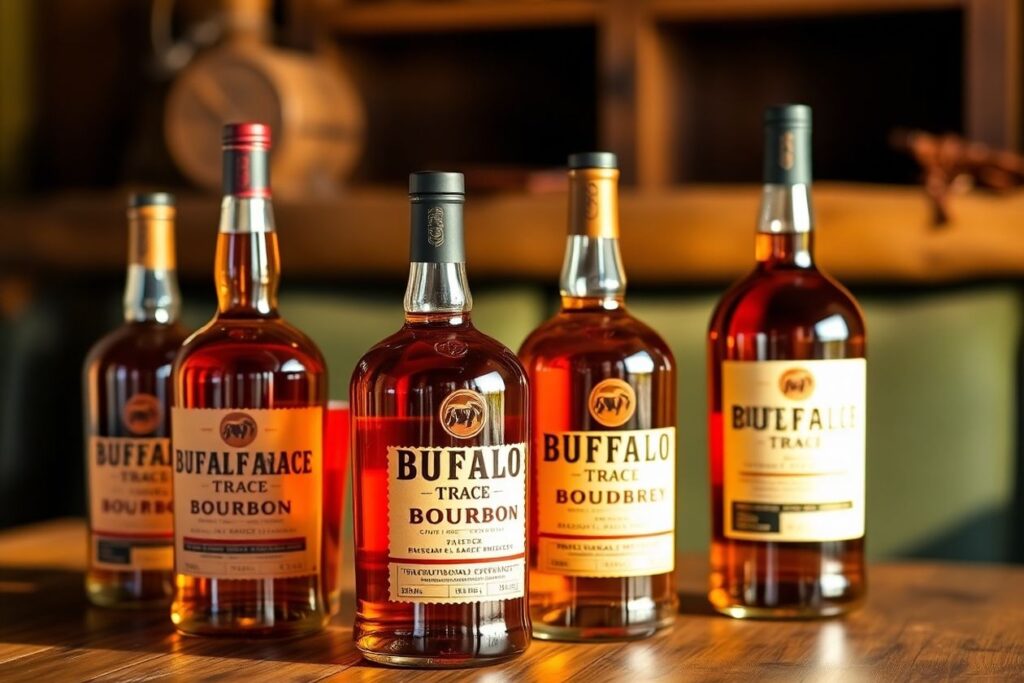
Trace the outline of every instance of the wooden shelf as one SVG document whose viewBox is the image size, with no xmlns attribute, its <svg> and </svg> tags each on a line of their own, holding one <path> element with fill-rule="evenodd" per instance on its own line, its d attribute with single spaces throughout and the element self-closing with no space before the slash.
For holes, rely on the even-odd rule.
<svg viewBox="0 0 1024 683">
<path fill-rule="evenodd" d="M 822 177 L 867 182 L 912 182 L 915 169 L 887 145 L 893 127 L 957 133 L 996 147 L 1017 148 L 1022 134 L 1021 0 L 355 0 L 338 4 L 328 17 L 341 54 L 349 57 L 367 102 L 370 143 L 377 152 L 361 166 L 358 180 L 373 183 L 399 176 L 410 163 L 465 163 L 480 139 L 490 141 L 482 162 L 547 166 L 581 140 L 618 153 L 625 184 L 652 190 L 692 182 L 744 182 L 756 180 L 760 154 L 758 108 L 777 101 L 806 101 L 816 108 L 816 133 Z M 408 133 L 421 121 L 421 109 L 395 93 L 412 93 L 418 103 L 435 91 L 447 94 L 440 101 L 454 110 L 435 113 L 430 136 Z M 409 144 L 409 138 L 436 143 L 429 150 Z M 504 92 L 489 87 L 499 73 Z M 507 132 L 520 137 L 502 144 Z"/>
<path fill-rule="evenodd" d="M 584 25 L 597 22 L 602 3 L 597 0 L 549 0 L 545 1 L 493 0 L 486 2 L 418 2 L 407 0 L 386 0 L 372 3 L 353 2 L 340 5 L 332 16 L 332 29 L 341 34 L 373 34 L 439 31 L 459 31 L 489 29 L 512 29 Z"/>
<path fill-rule="evenodd" d="M 859 15 L 878 13 L 910 12 L 937 10 L 961 9 L 971 0 L 649 0 L 648 11 L 656 20 L 720 20 L 727 19 L 746 20 L 776 17 L 824 17 L 848 14 Z"/>
<path fill-rule="evenodd" d="M 340 33 L 362 34 L 404 32 L 503 29 L 591 24 L 605 20 L 618 5 L 631 4 L 640 15 L 656 19 L 700 20 L 705 19 L 749 19 L 779 16 L 824 16 L 935 10 L 963 8 L 971 0 L 637 0 L 633 2 L 618 0 L 489 0 L 485 2 L 461 0 L 438 1 L 385 0 L 376 2 L 349 2 L 340 5 L 331 15 L 332 27 Z"/>
<path fill-rule="evenodd" d="M 953 199 L 954 222 L 942 229 L 931 226 L 931 207 L 920 188 L 823 183 L 815 186 L 818 261 L 828 270 L 849 283 L 930 283 L 1024 276 L 1024 237 L 1019 217 L 1024 214 L 1024 191 L 1002 196 L 976 192 Z M 626 191 L 621 198 L 623 252 L 631 283 L 643 285 L 723 284 L 750 270 L 753 257 L 753 227 L 759 203 L 759 187 L 745 186 L 705 186 L 659 192 Z M 404 191 L 364 189 L 334 200 L 275 203 L 286 280 L 355 281 L 407 276 L 408 207 Z M 0 224 L 20 226 L 0 244 L 0 266 L 7 272 L 28 272 L 113 274 L 124 270 L 125 236 L 122 194 L 64 196 L 0 209 Z M 466 210 L 468 264 L 473 281 L 533 281 L 553 287 L 557 281 L 565 242 L 566 200 L 564 195 L 480 194 L 470 197 Z M 214 196 L 179 197 L 178 256 L 183 277 L 199 281 L 211 277 L 219 202 Z"/>
</svg>

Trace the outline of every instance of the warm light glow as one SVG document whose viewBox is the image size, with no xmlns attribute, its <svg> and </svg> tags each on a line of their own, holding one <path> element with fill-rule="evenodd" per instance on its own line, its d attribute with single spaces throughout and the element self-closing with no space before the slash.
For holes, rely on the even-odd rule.
<svg viewBox="0 0 1024 683">
<path fill-rule="evenodd" d="M 844 623 L 840 621 L 832 621 L 821 625 L 817 643 L 817 665 L 822 666 L 841 666 L 847 664 L 847 637 Z"/>
</svg>

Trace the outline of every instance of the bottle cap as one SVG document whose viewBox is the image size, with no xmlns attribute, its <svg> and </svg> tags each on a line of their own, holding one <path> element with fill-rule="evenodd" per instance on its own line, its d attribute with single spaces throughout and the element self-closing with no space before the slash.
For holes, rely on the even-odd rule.
<svg viewBox="0 0 1024 683">
<path fill-rule="evenodd" d="M 812 111 L 809 106 L 800 104 L 786 104 L 767 107 L 764 113 L 764 159 L 763 176 L 765 184 L 794 185 L 811 183 L 812 173 L 811 143 Z"/>
<path fill-rule="evenodd" d="M 764 111 L 764 122 L 765 126 L 780 124 L 786 127 L 810 127 L 812 124 L 812 111 L 811 107 L 801 104 L 783 104 L 770 106 Z"/>
<path fill-rule="evenodd" d="M 222 173 L 224 194 L 246 199 L 257 198 L 270 199 L 270 164 L 271 128 L 266 124 L 254 122 L 229 123 L 223 127 L 223 162 Z"/>
<path fill-rule="evenodd" d="M 271 130 L 269 125 L 256 122 L 238 122 L 226 124 L 223 128 L 222 137 L 222 143 L 224 147 L 239 147 L 251 149 L 257 148 L 262 149 L 271 149 Z"/>
<path fill-rule="evenodd" d="M 591 168 L 618 169 L 618 164 L 617 157 L 614 153 L 602 151 L 572 153 L 568 159 L 568 166 L 570 170 Z"/>
<path fill-rule="evenodd" d="M 452 195 L 465 195 L 465 189 L 464 174 L 456 172 L 432 171 L 422 171 L 409 174 L 409 195 L 429 194 Z"/>
<path fill-rule="evenodd" d="M 150 206 L 167 206 L 171 207 L 175 206 L 175 198 L 173 194 L 162 192 L 152 192 L 150 193 L 134 193 L 129 195 L 128 204 L 128 208 L 140 208 Z"/>
<path fill-rule="evenodd" d="M 410 207 L 411 211 L 410 258 L 411 262 L 461 263 L 465 261 L 463 238 L 463 206 L 465 199 L 465 185 L 463 173 L 455 172 L 425 171 L 411 174 L 409 178 Z"/>
</svg>

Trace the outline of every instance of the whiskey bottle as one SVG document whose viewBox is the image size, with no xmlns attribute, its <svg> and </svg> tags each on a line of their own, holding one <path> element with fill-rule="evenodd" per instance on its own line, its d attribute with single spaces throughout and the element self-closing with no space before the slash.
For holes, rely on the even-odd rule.
<svg viewBox="0 0 1024 683">
<path fill-rule="evenodd" d="M 278 312 L 279 254 L 271 204 L 268 171 L 270 128 L 259 123 L 230 124 L 224 128 L 224 189 L 214 269 L 219 307 L 213 319 L 186 341 L 175 361 L 173 422 L 176 590 L 171 617 L 178 630 L 191 634 L 262 636 L 296 635 L 320 629 L 327 619 L 321 580 L 323 472 L 323 439 L 327 389 L 326 367 L 320 352 L 308 337 L 282 319 Z"/>
<path fill-rule="evenodd" d="M 176 279 L 174 237 L 174 196 L 158 193 L 132 195 L 128 206 L 129 238 L 128 273 L 124 301 L 125 324 L 99 341 L 87 355 L 83 375 L 89 522 L 88 567 L 85 578 L 87 596 L 96 605 L 115 607 L 138 607 L 169 603 L 173 589 L 173 522 L 170 438 L 171 368 L 175 355 L 187 333 L 179 322 L 180 296 Z"/>
<path fill-rule="evenodd" d="M 709 432 L 713 530 L 709 600 L 718 611 L 736 617 L 806 617 L 835 615 L 853 608 L 864 595 L 865 377 L 865 328 L 862 313 L 850 293 L 815 266 L 813 255 L 813 212 L 811 206 L 811 108 L 792 104 L 769 108 L 765 115 L 765 182 L 756 237 L 756 267 L 724 295 L 712 317 L 709 334 Z"/>
<path fill-rule="evenodd" d="M 525 373 L 513 352 L 476 329 L 469 318 L 473 303 L 467 285 L 463 241 L 464 180 L 460 173 L 426 172 L 410 176 L 411 222 L 411 267 L 405 298 L 405 324 L 399 331 L 377 344 L 358 362 L 350 386 L 353 440 L 357 612 L 353 634 L 358 648 L 368 660 L 397 666 L 460 667 L 494 663 L 523 653 L 531 640 L 526 601 L 526 489 L 528 458 L 528 395 Z"/>
<path fill-rule="evenodd" d="M 675 414 L 676 371 L 672 353 L 658 334 L 630 314 L 624 304 L 626 284 L 618 243 L 617 159 L 612 153 L 573 154 L 569 159 L 570 192 L 569 233 L 561 280 L 562 309 L 530 335 L 519 351 L 532 388 L 531 418 L 534 429 L 530 509 L 530 609 L 535 636 L 545 639 L 590 640 L 644 637 L 673 622 L 678 605 L 674 584 Z"/>
</svg>

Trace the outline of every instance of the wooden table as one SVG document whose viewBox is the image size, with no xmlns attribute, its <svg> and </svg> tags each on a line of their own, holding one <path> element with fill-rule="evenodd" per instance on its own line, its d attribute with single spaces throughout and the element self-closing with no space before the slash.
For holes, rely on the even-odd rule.
<svg viewBox="0 0 1024 683">
<path fill-rule="evenodd" d="M 1024 679 L 1024 567 L 923 563 L 884 564 L 873 567 L 867 607 L 845 619 L 786 623 L 738 621 L 711 614 L 703 597 L 704 558 L 684 557 L 681 562 L 682 613 L 675 627 L 645 641 L 588 645 L 535 642 L 523 658 L 497 667 L 449 672 L 392 670 L 362 662 L 351 641 L 351 597 L 336 624 L 317 636 L 284 643 L 190 638 L 175 634 L 165 613 L 126 613 L 88 607 L 82 591 L 85 532 L 81 520 L 60 520 L 0 533 L 0 681 L 110 681 L 175 680 L 310 681 L 331 680 L 460 681 L 584 681 L 781 680 L 895 680 L 984 677 L 988 680 Z"/>
</svg>

